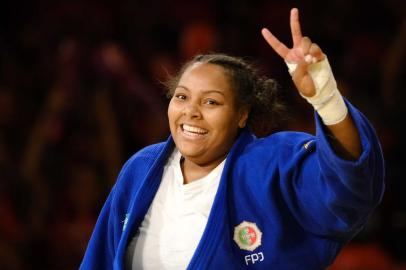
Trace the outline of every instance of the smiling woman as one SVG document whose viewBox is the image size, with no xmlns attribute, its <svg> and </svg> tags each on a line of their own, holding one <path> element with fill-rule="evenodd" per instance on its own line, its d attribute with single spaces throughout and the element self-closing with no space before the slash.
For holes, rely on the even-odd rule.
<svg viewBox="0 0 406 270">
<path fill-rule="evenodd" d="M 326 56 L 316 44 L 301 34 L 297 9 L 291 9 L 291 22 L 293 47 L 289 49 L 265 28 L 262 33 L 266 41 L 284 60 L 300 95 L 312 105 L 315 111 L 316 135 L 294 132 L 279 132 L 259 139 L 252 134 L 258 124 L 269 128 L 276 123 L 282 108 L 277 98 L 277 85 L 274 80 L 259 76 L 255 69 L 241 59 L 221 54 L 198 55 L 186 64 L 169 84 L 170 101 L 168 115 L 171 135 L 166 142 L 147 147 L 132 156 L 124 166 L 102 210 L 80 269 L 305 269 L 324 269 L 331 264 L 343 246 L 361 230 L 373 210 L 380 201 L 383 193 L 383 158 L 378 140 L 372 127 L 364 116 L 341 96 Z"/>
<path fill-rule="evenodd" d="M 206 175 L 219 164 L 223 161 L 236 138 L 239 128 L 244 127 L 248 116 L 248 107 L 237 107 L 236 95 L 230 85 L 229 80 L 221 66 L 197 62 L 187 68 L 180 79 L 169 105 L 168 112 L 169 123 L 174 142 L 184 158 L 182 165 L 184 174 L 184 182 L 188 183 Z"/>
</svg>

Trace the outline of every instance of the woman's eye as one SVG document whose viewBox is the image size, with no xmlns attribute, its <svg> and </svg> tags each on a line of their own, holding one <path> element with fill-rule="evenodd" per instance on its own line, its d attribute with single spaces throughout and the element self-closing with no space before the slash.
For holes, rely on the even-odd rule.
<svg viewBox="0 0 406 270">
<path fill-rule="evenodd" d="M 212 99 L 208 99 L 208 101 L 207 99 L 205 103 L 209 105 L 218 105 L 219 103 L 217 101 Z"/>
<path fill-rule="evenodd" d="M 178 99 L 184 100 L 185 98 L 186 100 L 186 96 L 181 94 L 178 94 L 174 96 Z"/>
</svg>

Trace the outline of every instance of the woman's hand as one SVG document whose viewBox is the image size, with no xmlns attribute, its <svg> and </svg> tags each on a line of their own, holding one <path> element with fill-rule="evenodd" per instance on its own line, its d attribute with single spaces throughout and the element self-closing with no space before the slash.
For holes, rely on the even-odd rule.
<svg viewBox="0 0 406 270">
<path fill-rule="evenodd" d="M 327 95 L 334 94 L 331 99 L 321 104 L 314 105 L 309 99 L 316 94 L 315 84 L 308 70 L 310 64 L 324 60 L 325 56 L 317 44 L 311 42 L 310 38 L 302 36 L 299 20 L 298 8 L 292 8 L 290 18 L 290 24 L 293 42 L 293 48 L 288 48 L 281 42 L 266 28 L 262 29 L 262 34 L 267 42 L 275 51 L 279 55 L 288 63 L 298 64 L 292 76 L 292 78 L 299 92 L 311 103 L 323 120 L 324 123 L 333 122 L 326 125 L 328 131 L 333 139 L 329 140 L 335 152 L 343 158 L 350 160 L 355 160 L 361 155 L 362 149 L 360 138 L 356 127 L 351 117 L 342 106 L 346 106 L 343 101 L 339 102 L 342 97 L 337 89 L 328 89 L 324 88 L 317 93 L 320 100 L 320 91 L 324 91 L 328 90 Z M 337 118 L 341 120 L 337 122 Z"/>
<path fill-rule="evenodd" d="M 307 37 L 303 37 L 301 31 L 298 9 L 296 8 L 292 8 L 290 16 L 290 24 L 293 43 L 293 47 L 289 48 L 275 37 L 267 28 L 262 28 L 262 34 L 267 42 L 274 50 L 278 54 L 287 62 L 297 64 L 296 71 L 292 74 L 292 78 L 297 88 L 303 96 L 312 97 L 315 93 L 315 85 L 307 69 L 309 64 L 323 60 L 325 57 L 322 51 L 317 44 L 311 42 L 311 40 Z"/>
</svg>

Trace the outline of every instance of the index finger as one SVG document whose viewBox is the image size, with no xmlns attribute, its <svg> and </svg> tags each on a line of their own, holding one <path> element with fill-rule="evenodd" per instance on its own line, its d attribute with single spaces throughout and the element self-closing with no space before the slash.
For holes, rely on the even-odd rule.
<svg viewBox="0 0 406 270">
<path fill-rule="evenodd" d="M 290 16 L 290 24 L 293 42 L 293 47 L 297 47 L 299 45 L 302 38 L 301 27 L 300 28 L 299 16 L 299 12 L 297 8 L 292 8 Z"/>
<path fill-rule="evenodd" d="M 274 50 L 276 53 L 284 59 L 286 59 L 285 58 L 289 51 L 289 49 L 280 41 L 266 28 L 263 28 L 261 32 L 264 38 L 267 42 Z"/>
</svg>

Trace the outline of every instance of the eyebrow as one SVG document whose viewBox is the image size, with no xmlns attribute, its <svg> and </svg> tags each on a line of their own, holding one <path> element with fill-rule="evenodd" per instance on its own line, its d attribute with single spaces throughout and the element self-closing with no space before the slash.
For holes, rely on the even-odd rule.
<svg viewBox="0 0 406 270">
<path fill-rule="evenodd" d="M 205 94 L 212 93 L 217 93 L 223 96 L 224 96 L 224 93 L 221 91 L 213 89 L 207 89 L 209 90 L 205 90 L 201 91 Z M 176 89 L 177 88 L 182 88 L 188 91 L 190 91 L 190 89 L 189 89 L 185 86 L 181 85 L 177 85 Z"/>
</svg>

